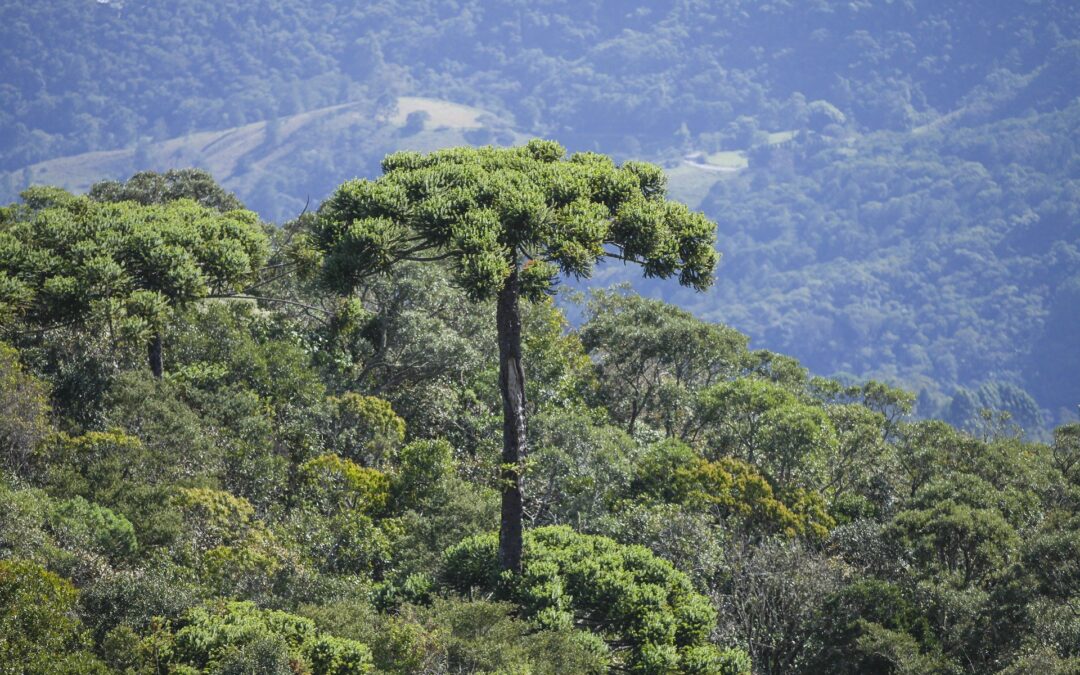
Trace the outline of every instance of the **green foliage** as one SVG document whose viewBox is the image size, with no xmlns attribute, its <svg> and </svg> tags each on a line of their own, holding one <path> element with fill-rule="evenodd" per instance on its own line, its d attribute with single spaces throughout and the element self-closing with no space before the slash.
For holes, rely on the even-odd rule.
<svg viewBox="0 0 1080 675">
<path fill-rule="evenodd" d="M 821 484 L 823 477 L 823 459 L 835 452 L 837 441 L 831 421 L 822 409 L 805 405 L 792 405 L 778 408 L 767 413 L 764 417 L 759 453 L 761 467 L 782 487 L 811 487 Z"/>
<path fill-rule="evenodd" d="M 537 630 L 524 621 L 514 620 L 512 606 L 503 603 L 481 602 L 440 601 L 427 612 L 445 644 L 446 658 L 451 666 L 472 672 L 558 673 L 563 672 L 598 673 L 607 672 L 609 657 L 605 645 L 588 633 L 571 630 Z"/>
<path fill-rule="evenodd" d="M 45 524 L 52 506 L 51 500 L 40 490 L 22 489 L 13 489 L 5 482 L 0 482 L 0 557 L 11 557 L 42 562 L 52 556 L 54 542 L 46 531 Z"/>
<path fill-rule="evenodd" d="M 587 276 L 607 245 L 615 247 L 624 259 L 641 263 L 647 276 L 664 278 L 678 274 L 682 284 L 702 289 L 708 285 L 718 257 L 713 248 L 713 224 L 680 204 L 664 201 L 665 179 L 659 167 L 631 161 L 619 169 L 608 157 L 580 152 L 563 161 L 565 150 L 555 142 L 535 140 L 520 148 L 456 148 L 423 155 L 407 152 L 392 154 L 383 161 L 384 176 L 375 181 L 358 180 L 344 184 L 322 205 L 313 236 L 316 247 L 325 252 L 324 280 L 333 288 L 352 291 L 366 275 L 385 270 L 399 260 L 436 256 L 450 259 L 457 281 L 475 298 L 493 298 L 517 267 L 520 254 L 539 264 L 532 269 L 558 271 L 575 276 Z M 527 296 L 536 300 L 551 288 L 551 271 L 540 274 L 524 273 Z"/>
<path fill-rule="evenodd" d="M 1052 449 L 1055 468 L 1075 484 L 1080 483 L 1080 423 L 1071 423 L 1055 429 Z"/>
<path fill-rule="evenodd" d="M 0 569 L 14 569 L 22 605 L 49 616 L 29 633 L 0 625 L 0 645 L 20 650 L 47 672 L 389 672 L 750 672 L 775 673 L 888 672 L 1070 672 L 1078 654 L 1076 425 L 1059 427 L 1051 444 L 1029 443 L 995 418 L 972 434 L 941 422 L 907 420 L 913 396 L 883 383 L 815 377 L 795 358 L 747 348 L 746 335 L 624 291 L 594 294 L 581 330 L 572 330 L 554 301 L 529 302 L 522 313 L 531 447 L 525 467 L 526 556 L 520 577 L 500 574 L 492 528 L 500 520 L 494 302 L 473 300 L 453 283 L 454 265 L 404 262 L 387 274 L 365 277 L 348 299 L 329 298 L 309 279 L 265 277 L 265 292 L 290 302 L 204 300 L 168 306 L 162 329 L 169 337 L 170 371 L 158 382 L 140 372 L 143 345 L 112 341 L 104 313 L 48 332 L 9 320 L 12 349 L 0 347 L 0 462 Z M 0 213 L 0 230 L 79 209 L 152 207 L 94 202 L 49 188 Z M 540 292 L 553 268 L 534 263 L 521 281 Z M 617 190 L 622 170 L 593 157 L 551 164 L 595 163 Z M 469 172 L 452 162 L 438 169 L 392 168 L 401 181 L 412 171 Z M 146 184 L 148 199 L 169 186 L 157 179 Z"/>
<path fill-rule="evenodd" d="M 0 226 L 0 282 L 0 313 L 12 313 L 27 326 L 42 330 L 74 325 L 100 329 L 113 361 L 122 345 L 145 345 L 152 375 L 159 377 L 163 374 L 162 332 L 171 310 L 202 298 L 234 294 L 256 279 L 269 254 L 267 238 L 254 213 L 239 210 L 222 213 L 189 200 L 145 205 L 134 202 L 99 203 L 86 198 L 56 197 L 40 204 L 31 196 L 30 201 L 13 208 L 17 215 Z"/>
<path fill-rule="evenodd" d="M 348 510 L 326 515 L 316 508 L 297 508 L 290 513 L 283 526 L 288 536 L 284 543 L 293 548 L 298 549 L 320 569 L 331 573 L 368 576 L 379 578 L 390 565 L 392 537 L 369 517 L 360 511 Z"/>
<path fill-rule="evenodd" d="M 28 293 L 29 302 L 18 302 L 18 314 L 27 322 L 43 326 L 85 320 L 98 313 L 115 322 L 117 333 L 141 334 L 162 326 L 167 308 L 210 295 L 233 292 L 252 280 L 268 255 L 266 238 L 254 213 L 239 210 L 222 213 L 185 200 L 164 204 L 139 205 L 131 202 L 99 203 L 85 198 L 57 199 L 38 205 L 33 199 L 17 209 L 19 217 L 3 225 L 0 247 L 0 270 Z M 14 295 L 1 300 L 10 304 L 17 302 Z"/>
<path fill-rule="evenodd" d="M 166 332 L 176 337 L 171 341 L 171 360 L 165 388 L 181 400 L 171 406 L 175 410 L 190 408 L 215 428 L 213 460 L 220 464 L 219 483 L 233 493 L 248 499 L 259 509 L 266 509 L 289 492 L 291 462 L 306 459 L 322 451 L 321 433 L 326 422 L 325 386 L 310 366 L 310 357 L 298 335 L 283 325 L 285 319 L 266 312 L 246 301 L 203 302 L 175 315 Z"/>
<path fill-rule="evenodd" d="M 925 642 L 921 651 L 934 646 L 934 637 L 927 619 L 896 585 L 869 578 L 846 587 L 829 598 L 823 606 L 815 641 L 821 644 L 820 650 L 808 663 L 808 670 L 819 669 L 839 673 L 860 673 L 893 672 L 897 665 L 890 650 L 883 651 L 879 642 L 888 636 L 893 644 L 903 644 L 906 651 L 918 657 L 920 651 L 919 640 Z"/>
<path fill-rule="evenodd" d="M 628 486 L 633 474 L 638 448 L 632 439 L 620 429 L 597 423 L 595 417 L 580 409 L 553 411 L 541 414 L 531 419 L 531 430 L 536 443 L 530 453 L 527 477 L 530 485 L 529 499 L 536 523 L 549 524 L 574 523 L 580 528 L 590 529 L 605 514 L 612 504 Z"/>
<path fill-rule="evenodd" d="M 32 453 L 39 442 L 49 432 L 49 420 L 48 389 L 40 380 L 24 370 L 18 359 L 18 351 L 0 342 L 0 459 L 0 465 L 5 470 L 25 475 L 28 471 Z"/>
<path fill-rule="evenodd" d="M 249 502 L 226 492 L 204 488 L 178 488 L 173 495 L 172 504 L 182 515 L 184 525 L 181 536 L 170 548 L 176 561 L 197 571 L 200 581 L 213 589 L 216 594 L 228 597 L 260 597 L 270 592 L 278 573 L 285 571 L 291 557 L 263 521 L 258 519 Z"/>
<path fill-rule="evenodd" d="M 546 630 L 515 616 L 514 605 L 501 601 L 437 598 L 427 606 L 405 605 L 392 614 L 380 614 L 359 602 L 338 603 L 302 608 L 322 629 L 370 644 L 378 671 L 390 673 L 441 672 L 527 673 L 542 674 L 607 672 L 610 660 L 606 645 L 591 633 L 575 630 Z"/>
<path fill-rule="evenodd" d="M 39 446 L 32 475 L 57 496 L 77 495 L 103 505 L 114 505 L 137 509 L 136 503 L 146 496 L 146 484 L 164 483 L 183 475 L 186 462 L 163 456 L 146 447 L 140 440 L 117 429 L 107 431 L 92 431 L 74 437 L 62 432 L 49 437 Z M 199 459 L 198 454 L 193 452 L 186 460 Z"/>
<path fill-rule="evenodd" d="M 823 538 L 835 523 L 824 511 L 818 495 L 802 491 L 791 491 L 787 496 L 787 503 L 776 495 L 772 484 L 751 465 L 735 458 L 723 458 L 714 462 L 700 457 L 689 447 L 677 441 L 669 441 L 652 446 L 641 458 L 631 490 L 636 494 L 709 512 L 722 519 L 732 518 L 743 523 L 748 529 L 782 533 L 788 536 L 806 535 L 815 538 Z"/>
<path fill-rule="evenodd" d="M 492 305 L 474 305 L 451 282 L 449 273 L 440 265 L 404 262 L 388 274 L 372 278 L 360 294 L 364 301 L 349 301 L 360 308 L 349 312 L 357 326 L 344 331 L 331 320 L 330 332 L 313 335 L 313 355 L 327 379 L 336 383 L 335 389 L 363 391 L 378 390 L 417 437 L 445 438 L 457 445 L 473 446 L 489 436 L 491 417 L 485 400 L 478 398 L 476 381 L 485 382 L 485 392 L 493 387 L 480 374 L 489 368 L 494 350 L 494 309 Z M 465 410 L 475 414 L 470 418 L 462 414 Z"/>
<path fill-rule="evenodd" d="M 982 581 L 986 576 L 1004 568 L 1016 554 L 1020 539 L 999 512 L 991 509 L 979 509 L 947 499 L 931 508 L 901 512 L 894 522 L 896 536 L 900 537 L 904 548 L 911 551 L 913 556 L 928 573 L 942 574 L 961 585 Z"/>
<path fill-rule="evenodd" d="M 375 469 L 364 467 L 336 455 L 323 455 L 303 463 L 298 467 L 300 491 L 304 498 L 327 513 L 354 510 L 378 515 L 387 505 L 390 497 L 390 479 L 383 473 Z"/>
<path fill-rule="evenodd" d="M 28 674 L 47 673 L 103 673 L 108 671 L 85 649 L 89 646 L 80 622 L 72 615 L 77 592 L 70 582 L 44 569 L 36 563 L 17 560 L 0 560 L 0 663 L 5 672 L 16 672 L 15 667 Z"/>
<path fill-rule="evenodd" d="M 203 206 L 223 212 L 242 210 L 244 206 L 236 197 L 219 186 L 207 171 L 200 169 L 171 169 L 163 173 L 143 170 L 124 182 L 116 181 L 101 181 L 91 186 L 88 195 L 91 200 L 102 202 L 118 202 L 131 201 L 145 205 L 166 203 L 186 199 L 192 200 Z"/>
<path fill-rule="evenodd" d="M 364 644 L 351 640 L 329 636 L 322 636 L 315 641 L 309 649 L 310 658 L 313 672 L 329 675 L 353 675 L 371 672 L 373 669 L 370 649 Z"/>
<path fill-rule="evenodd" d="M 185 533 L 192 541 L 198 549 L 203 550 L 240 541 L 261 530 L 261 524 L 255 518 L 254 510 L 247 500 L 222 491 L 205 488 L 178 488 L 173 497 L 173 504 L 183 515 L 185 522 Z"/>
<path fill-rule="evenodd" d="M 700 423 L 691 413 L 693 393 L 700 388 L 707 387 L 738 374 L 747 356 L 745 336 L 726 326 L 700 321 L 687 312 L 671 305 L 626 293 L 595 291 L 588 304 L 588 319 L 580 331 L 583 346 L 596 363 L 601 386 L 600 399 L 612 415 L 632 433 L 640 420 L 686 440 L 695 435 Z"/>
<path fill-rule="evenodd" d="M 688 672 L 699 673 L 717 673 L 721 675 L 749 675 L 753 672 L 750 658 L 746 652 L 737 648 L 730 648 L 719 651 L 711 648 L 689 649 L 683 657 L 684 667 Z"/>
<path fill-rule="evenodd" d="M 863 633 L 857 640 L 857 653 L 869 662 L 869 666 L 885 670 L 878 672 L 915 673 L 925 673 L 948 672 L 951 665 L 934 656 L 920 653 L 919 646 L 913 638 L 905 633 L 885 628 L 877 624 L 865 622 L 861 622 Z M 872 670 L 859 672 L 876 672 Z"/>
<path fill-rule="evenodd" d="M 708 602 L 694 591 L 687 577 L 643 548 L 621 546 L 607 538 L 577 534 L 566 527 L 537 528 L 526 534 L 525 562 L 522 575 L 499 575 L 496 557 L 497 540 L 489 535 L 471 538 L 446 551 L 443 574 L 447 584 L 460 592 L 497 591 L 520 606 L 524 613 L 543 626 L 555 628 L 574 626 L 588 627 L 611 644 L 629 647 L 625 666 L 640 672 L 666 672 L 680 667 L 688 657 L 692 662 L 707 664 L 701 652 L 716 614 Z"/>
<path fill-rule="evenodd" d="M 115 561 L 123 561 L 132 557 L 137 552 L 137 542 L 132 524 L 124 517 L 105 507 L 88 502 L 81 497 L 76 497 L 57 504 L 50 515 L 49 524 L 54 534 L 63 544 L 99 553 Z"/>
<path fill-rule="evenodd" d="M 1061 512 L 1052 514 L 1042 525 L 1039 531 L 1024 546 L 1024 567 L 1032 573 L 1041 592 L 1049 597 L 1066 601 L 1080 596 L 1080 519 L 1074 515 L 1069 519 Z"/>
<path fill-rule="evenodd" d="M 403 587 L 412 575 L 430 576 L 436 571 L 440 563 L 442 551 L 467 537 L 487 532 L 499 518 L 499 504 L 498 493 L 490 487 L 454 477 L 431 493 L 422 503 L 414 505 L 396 518 L 383 524 L 391 540 L 395 587 Z"/>
<path fill-rule="evenodd" d="M 334 449 L 341 456 L 361 463 L 366 466 L 379 466 L 391 459 L 404 440 L 406 424 L 394 411 L 389 402 L 373 396 L 363 396 L 349 391 L 339 397 L 331 397 L 328 401 L 332 410 L 332 423 L 328 431 L 327 446 Z"/>
<path fill-rule="evenodd" d="M 698 397 L 699 416 L 717 427 L 710 444 L 754 463 L 758 458 L 761 437 L 768 425 L 768 415 L 774 411 L 797 404 L 797 397 L 786 388 L 769 380 L 754 378 L 740 378 L 717 384 L 701 391 Z"/>
<path fill-rule="evenodd" d="M 257 672 L 289 674 L 294 672 L 294 664 L 310 667 L 313 675 L 355 675 L 372 671 L 371 653 L 367 646 L 352 640 L 319 634 L 311 620 L 280 611 L 259 609 L 250 603 L 237 602 L 219 603 L 205 604 L 194 608 L 184 616 L 181 627 L 175 632 L 174 657 L 176 663 L 228 673 Z"/>
<path fill-rule="evenodd" d="M 420 507 L 432 497 L 434 492 L 443 486 L 453 473 L 454 467 L 453 448 L 444 439 L 434 441 L 415 441 L 403 447 L 398 456 L 398 472 L 393 478 L 393 496 L 398 508 Z"/>
<path fill-rule="evenodd" d="M 1034 650 L 1021 656 L 1008 667 L 1000 671 L 1000 675 L 1018 675 L 1036 672 L 1048 675 L 1066 675 L 1080 669 L 1080 658 L 1063 658 L 1057 655 L 1054 650 L 1045 648 L 1040 650 Z"/>
<path fill-rule="evenodd" d="M 896 473 L 895 454 L 887 440 L 891 435 L 889 418 L 859 403 L 836 403 L 826 405 L 825 410 L 836 432 L 837 443 L 833 452 L 822 459 L 826 485 L 834 491 L 830 510 L 839 520 L 850 520 L 873 513 L 881 513 L 886 507 L 887 491 L 882 489 Z"/>
<path fill-rule="evenodd" d="M 581 404 L 591 395 L 595 393 L 596 385 L 594 369 L 577 333 L 568 332 L 569 322 L 551 298 L 541 301 L 527 304 L 523 318 L 523 357 L 529 365 L 528 378 L 526 385 L 528 405 L 534 410 L 539 411 L 551 408 L 558 409 Z"/>
<path fill-rule="evenodd" d="M 106 574 L 90 582 L 82 588 L 79 597 L 80 614 L 91 631 L 96 644 L 101 645 L 110 633 L 127 629 L 137 634 L 139 640 L 152 639 L 153 634 L 162 629 L 165 622 L 175 622 L 191 607 L 197 604 L 207 593 L 186 569 L 163 562 L 148 570 L 124 570 Z"/>
</svg>

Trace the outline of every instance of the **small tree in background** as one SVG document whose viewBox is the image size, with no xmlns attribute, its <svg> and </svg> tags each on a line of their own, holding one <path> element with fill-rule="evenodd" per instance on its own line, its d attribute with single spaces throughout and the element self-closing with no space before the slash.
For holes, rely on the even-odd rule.
<svg viewBox="0 0 1080 675">
<path fill-rule="evenodd" d="M 201 169 L 188 168 L 184 169 L 171 169 L 162 173 L 151 171 L 143 171 L 135 174 L 125 182 L 108 180 L 94 183 L 87 194 L 93 201 L 106 202 L 134 201 L 144 205 L 161 204 L 182 199 L 191 199 L 203 206 L 223 212 L 244 209 L 244 204 L 234 195 L 217 184 L 210 173 Z"/>
<path fill-rule="evenodd" d="M 399 261 L 448 261 L 462 287 L 476 300 L 496 299 L 503 418 L 502 497 L 499 561 L 503 570 L 521 571 L 522 505 L 521 476 L 526 449 L 525 378 L 521 358 L 521 328 L 520 299 L 535 300 L 552 291 L 559 274 L 587 278 L 596 262 L 605 256 L 642 265 L 646 277 L 678 277 L 681 284 L 700 290 L 710 285 L 718 256 L 715 250 L 715 224 L 682 204 L 666 200 L 666 178 L 659 166 L 633 161 L 617 167 L 608 156 L 583 152 L 566 157 L 564 148 L 552 141 L 534 140 L 521 148 L 455 148 L 430 153 L 400 152 L 385 157 L 382 166 L 384 175 L 375 180 L 354 180 L 341 185 L 321 207 L 311 238 L 323 255 L 323 281 L 341 292 L 350 292 L 367 276 L 385 271 Z"/>
</svg>

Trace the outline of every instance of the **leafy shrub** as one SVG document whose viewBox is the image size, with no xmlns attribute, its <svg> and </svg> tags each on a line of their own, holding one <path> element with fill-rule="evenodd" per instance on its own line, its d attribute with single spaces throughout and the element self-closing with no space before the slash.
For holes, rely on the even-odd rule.
<svg viewBox="0 0 1080 675">
<path fill-rule="evenodd" d="M 343 574 L 378 575 L 389 564 L 390 552 L 390 542 L 386 533 L 366 515 L 357 511 L 344 511 L 328 516 L 310 508 L 298 508 L 290 512 L 285 523 L 285 530 L 290 538 L 300 546 L 311 562 L 324 571 Z"/>
<path fill-rule="evenodd" d="M 717 650 L 706 642 L 717 615 L 708 600 L 694 591 L 688 577 L 641 546 L 623 546 L 604 537 L 579 534 L 567 527 L 538 528 L 526 533 L 522 575 L 499 574 L 496 535 L 474 536 L 445 551 L 443 577 L 450 587 L 464 594 L 475 590 L 494 592 L 518 605 L 525 614 L 540 625 L 552 629 L 587 627 L 611 645 L 626 649 L 612 654 L 628 668 L 641 673 L 668 672 L 699 664 L 708 672 L 717 672 L 712 655 Z"/>
<path fill-rule="evenodd" d="M 178 488 L 173 497 L 173 502 L 183 515 L 187 532 L 198 550 L 204 550 L 241 541 L 249 536 L 253 530 L 262 530 L 262 524 L 255 519 L 253 507 L 246 499 L 232 495 L 227 492 L 205 488 Z"/>
<path fill-rule="evenodd" d="M 29 373 L 25 373 L 18 360 L 18 351 L 0 342 L 0 468 L 24 474 L 28 471 L 32 453 L 37 444 L 48 432 L 48 391 L 45 384 Z M 3 285 L 7 275 L 0 273 L 0 322 L 5 311 L 5 298 Z"/>
<path fill-rule="evenodd" d="M 209 668 L 218 672 L 248 672 L 293 674 L 297 667 L 310 670 L 315 675 L 356 675 L 369 672 L 373 669 L 370 651 L 367 646 L 356 641 L 317 634 L 313 620 L 280 611 L 260 609 L 248 602 L 225 602 L 215 601 L 192 609 L 185 615 L 183 625 L 175 634 L 175 658 L 177 662 L 199 668 Z"/>
<path fill-rule="evenodd" d="M 680 441 L 670 440 L 652 446 L 644 455 L 638 465 L 632 491 L 662 502 L 678 504 L 711 513 L 722 519 L 736 518 L 750 528 L 793 536 L 803 535 L 822 539 L 836 523 L 826 511 L 824 500 L 819 494 L 795 487 L 778 496 L 772 485 L 754 466 L 740 459 L 725 457 L 712 462 L 702 458 Z"/>
<path fill-rule="evenodd" d="M 332 423 L 327 440 L 327 445 L 343 456 L 369 466 L 379 465 L 392 457 L 405 438 L 405 421 L 396 414 L 389 402 L 374 396 L 364 396 L 350 391 L 341 396 L 328 398 L 332 411 Z"/>
<path fill-rule="evenodd" d="M 415 441 L 402 448 L 398 456 L 399 469 L 393 481 L 393 490 L 396 504 L 399 509 L 419 506 L 445 478 L 453 474 L 453 449 L 447 441 L 440 439 Z"/>
<path fill-rule="evenodd" d="M 375 469 L 363 467 L 347 459 L 334 455 L 324 455 L 307 461 L 300 465 L 298 472 L 301 492 L 305 500 L 319 507 L 323 512 L 330 514 L 344 510 L 356 510 L 368 513 L 379 513 L 387 506 L 390 495 L 390 480 L 386 475 Z"/>
<path fill-rule="evenodd" d="M 81 497 L 78 496 L 55 505 L 49 520 L 50 528 L 62 543 L 108 556 L 113 562 L 127 559 L 134 555 L 137 549 L 137 543 L 133 526 L 126 518 L 105 507 L 88 502 Z"/>
<path fill-rule="evenodd" d="M 105 668 L 86 650 L 88 642 L 82 626 L 73 612 L 78 592 L 70 582 L 46 570 L 36 563 L 18 560 L 0 561 L 0 666 L 6 668 L 17 664 L 23 673 L 106 673 Z"/>
</svg>

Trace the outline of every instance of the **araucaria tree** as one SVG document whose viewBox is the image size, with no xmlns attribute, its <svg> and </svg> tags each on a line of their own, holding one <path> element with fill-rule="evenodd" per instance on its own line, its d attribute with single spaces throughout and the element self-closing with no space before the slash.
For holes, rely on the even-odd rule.
<svg viewBox="0 0 1080 675">
<path fill-rule="evenodd" d="M 267 238 L 255 213 L 240 209 L 223 212 L 188 199 L 144 205 L 133 201 L 102 203 L 55 188 L 34 188 L 23 191 L 23 203 L 0 209 L 0 319 L 7 319 L 13 331 L 23 326 L 42 332 L 61 326 L 88 325 L 96 319 L 109 326 L 109 333 L 128 333 L 146 342 L 149 367 L 155 377 L 162 377 L 162 330 L 170 310 L 205 298 L 234 295 L 257 278 L 270 253 Z"/>
<path fill-rule="evenodd" d="M 565 149 L 553 141 L 535 140 L 519 148 L 455 148 L 430 153 L 400 152 L 387 156 L 382 164 L 384 174 L 376 180 L 354 180 L 344 184 L 321 206 L 312 237 L 323 254 L 323 280 L 340 291 L 349 292 L 363 279 L 404 260 L 448 261 L 462 287 L 476 300 L 496 298 L 503 415 L 502 500 L 499 558 L 501 568 L 520 572 L 522 544 L 522 466 L 527 447 L 525 409 L 525 373 L 522 365 L 520 299 L 536 300 L 552 290 L 560 274 L 587 278 L 598 259 L 609 257 L 642 265 L 645 276 L 665 278 L 677 275 L 681 284 L 701 290 L 709 286 L 718 257 L 715 247 L 715 224 L 682 204 L 666 200 L 666 179 L 659 166 L 631 161 L 618 166 L 607 156 L 585 152 L 566 157 Z"/>
</svg>

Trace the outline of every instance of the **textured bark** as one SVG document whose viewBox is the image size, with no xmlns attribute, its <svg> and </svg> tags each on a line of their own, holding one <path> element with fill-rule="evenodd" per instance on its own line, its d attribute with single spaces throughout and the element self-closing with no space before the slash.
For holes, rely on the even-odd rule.
<svg viewBox="0 0 1080 675">
<path fill-rule="evenodd" d="M 501 478 L 502 488 L 502 503 L 499 545 L 499 561 L 501 569 L 516 572 L 521 570 L 523 520 L 521 475 L 527 447 L 525 409 L 525 381 L 521 355 L 521 318 L 519 304 L 520 286 L 516 269 L 508 278 L 498 297 L 497 320 L 500 363 L 500 385 L 503 407 L 503 444 Z"/>
<path fill-rule="evenodd" d="M 162 351 L 163 347 L 161 334 L 156 332 L 148 346 L 148 359 L 151 370 L 154 377 L 160 379 L 163 374 L 163 362 Z"/>
</svg>

